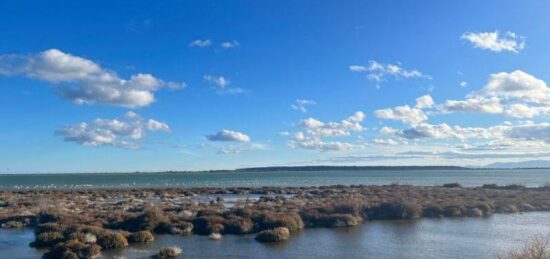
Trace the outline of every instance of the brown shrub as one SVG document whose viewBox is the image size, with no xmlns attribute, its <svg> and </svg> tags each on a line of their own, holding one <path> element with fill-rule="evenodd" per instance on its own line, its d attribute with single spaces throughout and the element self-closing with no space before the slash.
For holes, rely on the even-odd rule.
<svg viewBox="0 0 550 259">
<path fill-rule="evenodd" d="M 70 240 L 63 243 L 58 244 L 43 255 L 43 259 L 57 259 L 61 258 L 65 259 L 72 258 L 96 258 L 100 253 L 101 249 L 98 245 L 94 244 L 87 244 L 80 242 L 76 240 Z"/>
<path fill-rule="evenodd" d="M 405 202 L 385 202 L 371 209 L 368 214 L 369 219 L 414 219 L 419 218 L 422 214 L 422 209 L 419 205 L 415 203 Z"/>
<path fill-rule="evenodd" d="M 162 222 L 168 222 L 168 219 L 160 211 L 156 210 L 148 210 L 143 213 L 134 217 L 131 217 L 123 221 L 120 225 L 121 228 L 133 232 L 137 231 L 148 230 L 152 231 Z"/>
<path fill-rule="evenodd" d="M 202 235 L 207 235 L 213 233 L 219 233 L 223 232 L 224 228 L 224 223 L 226 222 L 225 218 L 224 218 L 220 216 L 203 216 L 196 218 L 192 221 L 194 228 L 195 232 Z"/>
<path fill-rule="evenodd" d="M 172 258 L 179 257 L 182 253 L 182 249 L 178 247 L 164 247 L 166 248 L 161 248 L 158 253 L 152 256 L 152 258 L 162 259 L 167 258 Z"/>
<path fill-rule="evenodd" d="M 539 237 L 535 237 L 529 242 L 524 245 L 521 249 L 517 250 L 511 250 L 501 255 L 496 256 L 497 259 L 550 259 L 550 240 Z"/>
<path fill-rule="evenodd" d="M 262 242 L 278 242 L 286 240 L 288 240 L 290 236 L 290 232 L 288 228 L 284 227 L 277 227 L 277 228 L 265 230 L 261 231 L 255 238 L 257 241 Z"/>
<path fill-rule="evenodd" d="M 45 247 L 51 247 L 63 241 L 64 241 L 64 237 L 63 233 L 59 232 L 44 232 L 39 234 L 38 234 L 35 239 L 30 245 L 32 247 L 42 248 Z"/>
<path fill-rule="evenodd" d="M 279 227 L 286 227 L 290 232 L 296 231 L 303 228 L 304 224 L 301 218 L 298 214 L 294 213 L 277 213 L 267 212 L 260 215 L 257 219 L 258 224 L 260 229 L 271 229 Z"/>
<path fill-rule="evenodd" d="M 154 241 L 154 237 L 152 233 L 149 231 L 144 230 L 146 231 L 141 231 L 133 233 L 131 233 L 128 237 L 128 241 L 134 243 L 150 243 Z"/>
<path fill-rule="evenodd" d="M 447 217 L 460 217 L 465 215 L 465 209 L 461 206 L 448 206 L 444 208 L 444 216 Z"/>
<path fill-rule="evenodd" d="M 444 213 L 444 209 L 442 207 L 438 206 L 429 206 L 425 208 L 424 208 L 422 212 L 423 217 L 435 218 L 442 217 L 443 217 Z"/>
<path fill-rule="evenodd" d="M 348 227 L 357 225 L 361 222 L 361 218 L 357 216 L 351 214 L 347 214 L 335 213 L 336 214 L 321 215 L 321 217 L 319 217 L 317 225 L 319 226 L 328 227 Z"/>
<path fill-rule="evenodd" d="M 97 236 L 97 244 L 101 246 L 102 248 L 107 249 L 124 248 L 128 247 L 128 242 L 126 238 L 120 233 L 112 232 L 108 231 L 106 232 L 101 234 Z"/>
<path fill-rule="evenodd" d="M 231 234 L 246 234 L 252 232 L 254 227 L 254 224 L 252 220 L 248 218 L 239 217 L 235 216 L 233 216 L 226 220 L 224 227 L 224 233 Z"/>
</svg>

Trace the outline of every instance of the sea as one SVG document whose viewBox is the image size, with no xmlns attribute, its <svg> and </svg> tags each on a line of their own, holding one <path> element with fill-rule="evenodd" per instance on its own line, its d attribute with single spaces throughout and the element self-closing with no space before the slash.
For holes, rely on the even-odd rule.
<svg viewBox="0 0 550 259">
<path fill-rule="evenodd" d="M 550 169 L 424 169 L 420 170 L 412 169 L 405 170 L 399 169 L 386 169 L 382 170 L 361 170 L 295 171 L 259 171 L 183 172 L 133 173 L 85 173 L 63 174 L 0 174 L 0 190 L 15 189 L 70 189 L 93 188 L 137 188 L 160 187 L 251 187 L 274 186 L 323 186 L 340 184 L 345 185 L 385 185 L 394 183 L 427 186 L 441 185 L 447 183 L 458 183 L 464 186 L 471 187 L 480 186 L 484 184 L 497 184 L 501 185 L 520 184 L 531 187 L 543 186 L 550 183 Z"/>
</svg>

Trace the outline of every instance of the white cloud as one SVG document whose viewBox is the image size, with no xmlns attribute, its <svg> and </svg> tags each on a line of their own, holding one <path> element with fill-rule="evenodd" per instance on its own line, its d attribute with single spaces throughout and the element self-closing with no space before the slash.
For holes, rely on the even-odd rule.
<svg viewBox="0 0 550 259">
<path fill-rule="evenodd" d="M 546 143 L 550 143 L 550 123 L 535 123 L 528 121 L 520 124 L 513 124 L 505 123 L 485 128 L 481 127 L 463 127 L 455 125 L 451 126 L 445 123 L 437 124 L 422 123 L 406 129 L 397 129 L 385 127 L 380 130 L 381 134 L 407 139 L 454 139 L 463 141 L 470 139 L 487 139 L 497 143 L 514 143 L 508 146 L 518 148 L 524 146 L 527 141 L 533 144 L 533 141 L 541 141 Z"/>
<path fill-rule="evenodd" d="M 212 40 L 208 39 L 204 40 L 200 39 L 197 39 L 189 44 L 190 47 L 206 48 L 211 46 L 212 44 Z"/>
<path fill-rule="evenodd" d="M 520 70 L 517 70 L 510 73 L 502 72 L 496 74 L 492 74 L 486 86 L 478 93 L 473 94 L 478 95 L 492 97 L 498 97 L 507 100 L 511 100 L 536 103 L 537 104 L 550 104 L 550 89 L 544 81 Z"/>
<path fill-rule="evenodd" d="M 460 87 L 465 88 L 463 87 L 467 87 L 468 83 L 469 82 L 463 81 L 462 81 L 459 83 Z"/>
<path fill-rule="evenodd" d="M 262 144 L 252 143 L 248 143 L 246 144 L 236 145 L 232 145 L 224 147 L 222 147 L 218 149 L 217 154 L 223 155 L 230 154 L 238 154 L 247 151 L 259 150 L 263 150 L 266 149 L 266 146 Z"/>
<path fill-rule="evenodd" d="M 74 125 L 67 126 L 57 130 L 56 134 L 63 137 L 65 141 L 87 146 L 113 146 L 117 147 L 135 149 L 140 147 L 141 141 L 146 135 L 147 131 L 154 132 L 159 131 L 170 132 L 170 128 L 167 124 L 151 119 L 146 120 L 134 112 L 127 112 L 122 118 L 116 119 L 97 119 L 89 123 L 84 122 Z"/>
<path fill-rule="evenodd" d="M 418 78 L 431 79 L 431 76 L 423 74 L 423 73 L 417 70 L 408 70 L 403 68 L 398 64 L 383 64 L 373 60 L 370 60 L 368 66 L 357 65 L 353 65 L 349 66 L 350 71 L 355 72 L 363 73 L 367 73 L 367 78 L 372 81 L 375 81 L 379 83 L 386 80 L 386 77 L 391 76 L 397 79 L 402 78 Z"/>
<path fill-rule="evenodd" d="M 203 79 L 210 83 L 212 83 L 216 85 L 220 88 L 223 89 L 230 84 L 230 80 L 222 76 L 218 76 L 207 75 L 203 76 Z"/>
<path fill-rule="evenodd" d="M 513 139 L 517 139 L 526 140 L 530 141 L 537 140 L 543 141 L 550 144 L 550 123 L 539 123 L 541 124 L 528 123 L 528 124 L 509 126 L 504 129 L 504 136 Z"/>
<path fill-rule="evenodd" d="M 550 107 L 546 106 L 542 107 L 533 107 L 523 104 L 511 104 L 504 112 L 504 114 L 511 117 L 522 118 L 532 118 L 536 116 L 545 115 L 550 115 Z"/>
<path fill-rule="evenodd" d="M 477 48 L 485 49 L 496 52 L 507 51 L 517 53 L 525 47 L 525 38 L 521 36 L 517 36 L 514 32 L 506 32 L 503 36 L 497 31 L 493 32 L 482 32 L 476 33 L 468 32 L 464 33 L 461 37 L 462 40 L 466 40 L 470 42 Z"/>
<path fill-rule="evenodd" d="M 232 40 L 232 41 L 223 42 L 219 45 L 223 48 L 226 49 L 239 47 L 240 45 L 241 44 L 237 41 L 236 40 Z"/>
<path fill-rule="evenodd" d="M 429 108 L 433 107 L 434 103 L 434 102 L 431 96 L 429 95 L 425 95 L 416 99 L 416 103 L 415 107 L 419 109 Z"/>
<path fill-rule="evenodd" d="M 550 115 L 550 89 L 544 81 L 524 72 L 519 70 L 510 73 L 502 72 L 490 75 L 488 82 L 481 90 L 470 93 L 465 100 L 447 100 L 439 109 L 443 113 L 461 112 L 496 114 L 503 114 L 507 116 L 519 118 L 531 118 L 537 116 Z"/>
<path fill-rule="evenodd" d="M 129 107 L 141 107 L 149 105 L 155 101 L 154 92 L 164 87 L 169 88 L 185 88 L 185 83 L 166 82 L 148 74 L 136 74 L 127 79 L 122 79 L 114 72 L 103 68 L 93 61 L 66 53 L 56 49 L 50 49 L 45 51 L 28 55 L 0 55 L 0 75 L 6 75 L 11 76 L 22 75 L 32 79 L 41 80 L 54 84 L 56 92 L 63 97 L 78 104 L 102 104 Z"/>
<path fill-rule="evenodd" d="M 493 137 L 491 130 L 484 128 L 469 127 L 451 126 L 445 123 L 435 125 L 427 123 L 422 123 L 417 125 L 413 125 L 411 128 L 398 130 L 389 127 L 385 127 L 380 130 L 380 133 L 397 137 L 408 139 L 456 139 L 461 140 L 475 138 L 485 138 L 485 139 Z"/>
<path fill-rule="evenodd" d="M 308 105 L 312 105 L 316 104 L 314 101 L 305 99 L 297 99 L 294 104 L 290 105 L 293 110 L 297 110 L 303 112 L 301 113 L 306 113 L 307 111 L 306 106 Z"/>
<path fill-rule="evenodd" d="M 378 138 L 374 138 L 372 141 L 372 143 L 379 145 L 397 145 L 401 143 L 393 139 L 386 139 Z"/>
<path fill-rule="evenodd" d="M 383 109 L 377 110 L 374 113 L 377 118 L 389 120 L 397 120 L 406 123 L 413 124 L 417 124 L 427 120 L 428 116 L 421 110 L 417 108 L 412 108 L 407 105 L 403 105 L 405 106 L 400 106 L 392 108 Z"/>
<path fill-rule="evenodd" d="M 302 130 L 293 133 L 285 132 L 281 135 L 290 137 L 289 146 L 295 148 L 319 151 L 323 152 L 328 151 L 344 151 L 362 147 L 362 145 L 330 140 L 328 141 L 324 138 L 328 138 L 349 136 L 353 133 L 360 132 L 364 130 L 363 126 L 361 124 L 365 117 L 363 112 L 358 111 L 351 116 L 339 122 L 325 122 L 312 118 L 303 119 L 299 124 Z"/>
<path fill-rule="evenodd" d="M 313 118 L 308 118 L 301 121 L 300 126 L 305 129 L 308 135 L 315 137 L 347 136 L 354 132 L 359 132 L 363 130 L 361 123 L 364 120 L 365 116 L 363 112 L 358 111 L 351 116 L 346 119 L 339 122 L 331 122 L 325 123 L 320 121 Z"/>
<path fill-rule="evenodd" d="M 360 146 L 349 143 L 336 141 L 330 141 L 326 142 L 318 139 L 310 139 L 312 140 L 296 141 L 291 141 L 289 144 L 291 147 L 322 152 L 335 151 L 345 151 L 354 149 Z"/>
<path fill-rule="evenodd" d="M 240 132 L 225 129 L 220 131 L 213 135 L 207 135 L 206 138 L 210 141 L 223 141 L 242 142 L 250 142 L 251 140 L 249 136 Z"/>
<path fill-rule="evenodd" d="M 367 72 L 370 70 L 367 67 L 358 65 L 353 65 L 349 66 L 350 71 L 355 72 Z"/>
<path fill-rule="evenodd" d="M 464 100 L 448 100 L 443 104 L 442 111 L 445 112 L 462 112 L 479 113 L 483 113 L 498 114 L 504 111 L 499 99 L 495 97 L 489 99 L 485 98 L 471 98 Z"/>
<path fill-rule="evenodd" d="M 246 92 L 246 90 L 241 88 L 235 87 L 228 87 L 231 83 L 231 81 L 227 78 L 223 76 L 218 76 L 206 75 L 202 78 L 206 81 L 211 84 L 215 85 L 216 94 L 217 93 L 221 95 L 231 95 L 242 94 Z"/>
</svg>

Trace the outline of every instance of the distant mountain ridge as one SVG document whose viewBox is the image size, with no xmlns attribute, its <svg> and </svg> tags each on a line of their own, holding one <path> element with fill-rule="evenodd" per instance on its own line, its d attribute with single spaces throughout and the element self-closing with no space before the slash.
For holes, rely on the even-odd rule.
<svg viewBox="0 0 550 259">
<path fill-rule="evenodd" d="M 550 160 L 528 160 L 530 161 L 512 162 L 501 162 L 493 163 L 487 166 L 487 168 L 499 169 L 510 168 L 510 169 L 517 168 L 550 168 Z"/>
<path fill-rule="evenodd" d="M 449 170 L 468 169 L 470 168 L 455 166 L 273 166 L 271 167 L 260 167 L 242 168 L 236 169 L 233 171 L 244 172 L 263 172 L 286 171 L 347 171 L 370 170 L 436 170 Z"/>
</svg>

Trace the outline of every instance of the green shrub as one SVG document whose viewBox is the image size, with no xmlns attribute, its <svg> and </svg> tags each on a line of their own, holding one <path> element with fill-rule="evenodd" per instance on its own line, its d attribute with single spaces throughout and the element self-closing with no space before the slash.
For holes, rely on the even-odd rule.
<svg viewBox="0 0 550 259">
<path fill-rule="evenodd" d="M 449 183 L 441 185 L 445 188 L 458 188 L 463 187 L 458 183 Z"/>
</svg>

